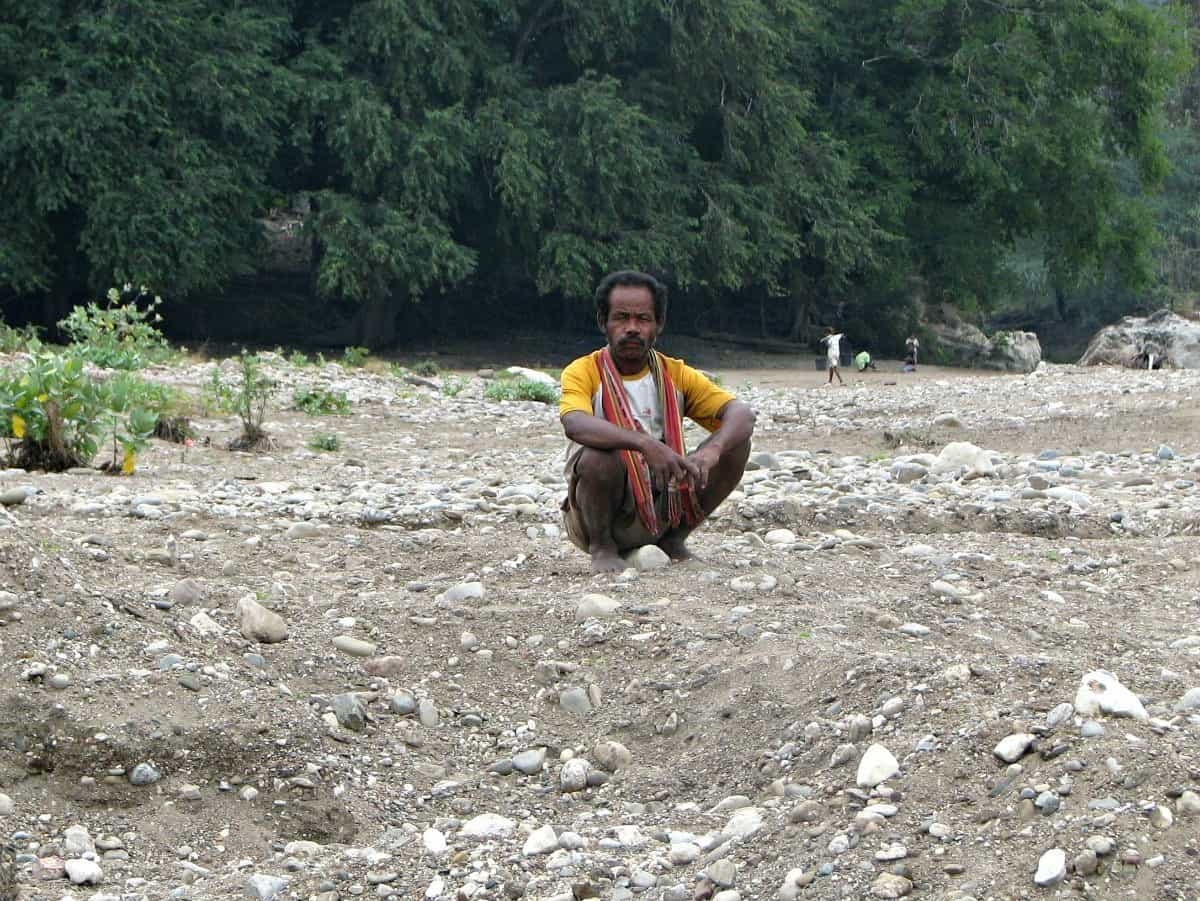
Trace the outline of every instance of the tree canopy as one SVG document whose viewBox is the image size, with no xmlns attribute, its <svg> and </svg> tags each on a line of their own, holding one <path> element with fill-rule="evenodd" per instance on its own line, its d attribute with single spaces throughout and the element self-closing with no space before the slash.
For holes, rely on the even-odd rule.
<svg viewBox="0 0 1200 901">
<path fill-rule="evenodd" d="M 303 209 L 314 299 L 364 310 L 364 336 L 385 342 L 405 306 L 453 307 L 483 322 L 499 311 L 520 323 L 562 304 L 581 309 L 604 270 L 631 266 L 659 271 L 699 314 L 760 319 L 769 330 L 798 335 L 807 316 L 865 309 L 897 315 L 915 297 L 967 307 L 995 302 L 1018 247 L 1035 248 L 1050 282 L 1066 287 L 1103 275 L 1134 292 L 1169 279 L 1155 250 L 1167 215 L 1154 193 L 1170 172 L 1168 149 L 1194 154 L 1194 122 L 1165 127 L 1164 110 L 1191 65 L 1180 8 L 1131 0 L 661 0 L 155 0 L 0 0 L 0 187 L 9 209 L 0 238 L 0 291 L 72 298 L 125 282 L 150 285 L 171 297 L 212 297 L 258 264 L 266 211 L 287 206 Z"/>
</svg>

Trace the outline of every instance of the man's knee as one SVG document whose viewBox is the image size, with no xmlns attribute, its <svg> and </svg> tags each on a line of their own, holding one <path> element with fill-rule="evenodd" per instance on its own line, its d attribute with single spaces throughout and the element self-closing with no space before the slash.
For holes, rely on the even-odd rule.
<svg viewBox="0 0 1200 901">
<path fill-rule="evenodd" d="M 720 466 L 728 467 L 732 470 L 736 469 L 739 473 L 744 472 L 751 450 L 751 441 L 748 437 L 746 440 L 725 450 L 720 459 Z"/>
<path fill-rule="evenodd" d="M 579 455 L 575 467 L 576 478 L 583 481 L 615 486 L 622 484 L 625 478 L 625 467 L 617 451 L 592 448 L 584 448 Z"/>
</svg>

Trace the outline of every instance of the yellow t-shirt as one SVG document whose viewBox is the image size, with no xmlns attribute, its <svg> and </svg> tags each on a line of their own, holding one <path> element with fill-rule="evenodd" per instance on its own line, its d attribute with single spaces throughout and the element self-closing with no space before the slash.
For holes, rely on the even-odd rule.
<svg viewBox="0 0 1200 901">
<path fill-rule="evenodd" d="M 735 397 L 716 385 L 701 373 L 678 359 L 660 355 L 661 362 L 676 389 L 681 413 L 711 433 L 721 426 L 718 414 Z M 603 417 L 601 402 L 602 385 L 599 364 L 599 350 L 574 360 L 562 371 L 561 382 L 560 416 L 576 411 Z M 663 440 L 663 411 L 659 408 L 657 389 L 649 367 L 638 374 L 622 377 L 631 408 L 649 435 Z"/>
</svg>

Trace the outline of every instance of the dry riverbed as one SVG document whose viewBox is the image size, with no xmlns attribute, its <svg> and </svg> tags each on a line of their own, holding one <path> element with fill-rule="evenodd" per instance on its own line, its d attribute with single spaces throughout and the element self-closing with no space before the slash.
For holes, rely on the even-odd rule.
<svg viewBox="0 0 1200 901">
<path fill-rule="evenodd" d="M 699 562 L 596 578 L 558 528 L 563 442 L 552 407 L 484 400 L 485 380 L 469 370 L 416 385 L 390 374 L 273 364 L 281 382 L 347 392 L 351 415 L 316 418 L 279 408 L 267 420 L 280 449 L 257 455 L 223 450 L 236 425 L 225 417 L 200 420 L 195 448 L 156 442 L 133 476 L 0 472 L 0 688 L 0 837 L 12 842 L 0 865 L 0 899 L 417 898 L 648 899 L 1120 897 L 1200 898 L 1200 450 L 1196 442 L 1200 373 L 1046 367 L 1029 376 L 883 368 L 830 389 L 813 369 L 716 369 L 759 413 L 753 466 L 733 497 L 693 539 Z M 212 368 L 200 363 L 145 373 L 199 392 Z M 333 431 L 342 450 L 315 453 L 307 440 Z"/>
</svg>

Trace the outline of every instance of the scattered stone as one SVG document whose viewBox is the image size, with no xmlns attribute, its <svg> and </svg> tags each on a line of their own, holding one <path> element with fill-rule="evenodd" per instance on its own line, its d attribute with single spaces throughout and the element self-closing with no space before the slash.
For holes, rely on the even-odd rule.
<svg viewBox="0 0 1200 901">
<path fill-rule="evenodd" d="M 80 885 L 97 885 L 103 882 L 103 872 L 99 864 L 92 860 L 82 859 L 72 859 L 66 861 L 64 867 L 66 875 L 73 884 Z"/>
<path fill-rule="evenodd" d="M 905 877 L 889 873 L 881 873 L 871 886 L 871 893 L 873 897 L 885 899 L 897 899 L 907 896 L 912 890 L 912 882 Z"/>
<path fill-rule="evenodd" d="M 867 750 L 860 761 L 856 778 L 857 785 L 862 788 L 872 788 L 899 773 L 899 763 L 887 748 L 880 744 L 872 744 Z"/>
<path fill-rule="evenodd" d="M 999 742 L 993 751 L 994 756 L 1007 763 L 1013 763 L 1021 758 L 1030 749 L 1036 738 L 1032 733 L 1018 733 L 1009 736 Z"/>
<path fill-rule="evenodd" d="M 665 568 L 670 566 L 671 560 L 667 553 L 656 545 L 645 545 L 623 555 L 624 562 L 640 571 L 651 571 Z"/>
<path fill-rule="evenodd" d="M 332 643 L 340 651 L 350 656 L 357 657 L 371 657 L 377 652 L 377 646 L 371 642 L 344 635 L 340 635 L 333 638 Z"/>
<path fill-rule="evenodd" d="M 1035 884 L 1040 887 L 1052 887 L 1062 882 L 1066 876 L 1066 854 L 1063 849 L 1055 848 L 1047 851 L 1041 856 L 1034 878 Z"/>
<path fill-rule="evenodd" d="M 464 837 L 487 839 L 505 838 L 511 835 L 517 826 L 513 820 L 498 814 L 486 813 L 479 815 L 464 823 L 461 829 L 461 833 Z"/>
<path fill-rule="evenodd" d="M 247 596 L 239 600 L 237 608 L 240 619 L 240 632 L 246 639 L 265 644 L 277 643 L 286 640 L 289 634 L 287 625 L 282 617 L 259 604 L 254 598 Z"/>
<path fill-rule="evenodd" d="M 577 622 L 583 622 L 589 619 L 609 619 L 615 617 L 622 606 L 620 602 L 601 594 L 585 594 L 578 603 L 575 617 Z"/>
<path fill-rule="evenodd" d="M 1140 700 L 1111 673 L 1101 670 L 1097 670 L 1084 675 L 1074 701 L 1075 710 L 1082 716 L 1095 716 L 1103 713 L 1120 717 L 1131 717 L 1145 722 L 1149 717 Z"/>
</svg>

